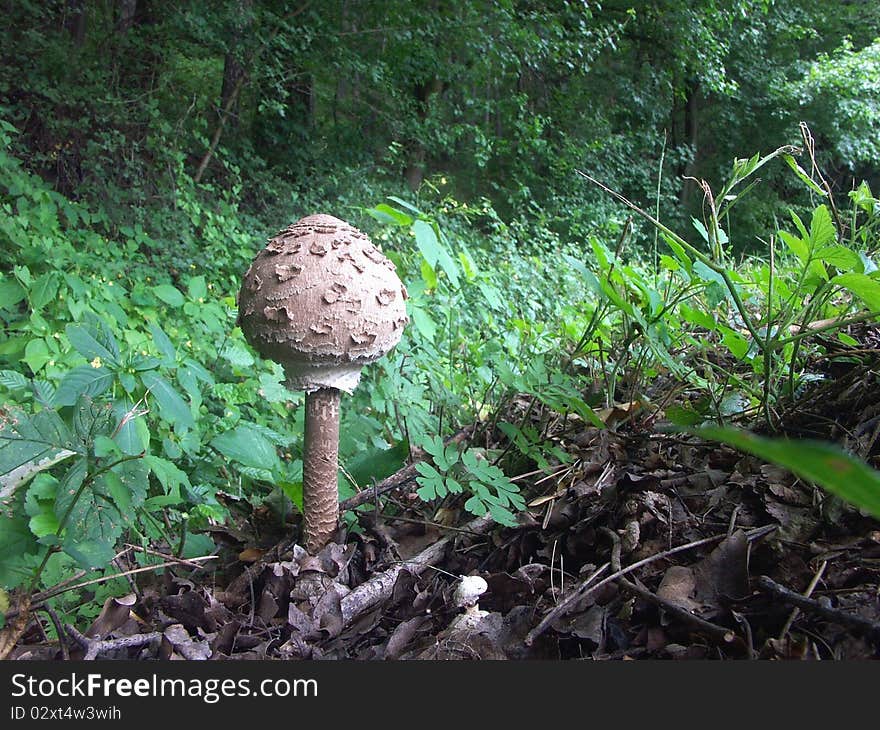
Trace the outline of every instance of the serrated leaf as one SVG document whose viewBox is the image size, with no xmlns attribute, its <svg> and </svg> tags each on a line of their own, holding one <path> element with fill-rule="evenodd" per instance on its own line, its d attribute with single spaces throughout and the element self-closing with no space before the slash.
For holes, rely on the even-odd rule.
<svg viewBox="0 0 880 730">
<path fill-rule="evenodd" d="M 36 401 L 46 408 L 50 408 L 56 405 L 55 399 L 56 389 L 52 383 L 43 379 L 35 378 L 31 383 L 32 392 Z"/>
<path fill-rule="evenodd" d="M 813 250 L 824 247 L 836 241 L 836 231 L 828 208 L 824 205 L 820 205 L 813 211 L 811 220 L 810 231 L 810 238 Z"/>
<path fill-rule="evenodd" d="M 0 412 L 3 417 L 0 421 L 0 503 L 8 500 L 18 488 L 38 473 L 76 454 L 71 442 L 71 434 L 55 411 L 45 410 L 32 417 L 21 411 L 10 411 Z"/>
<path fill-rule="evenodd" d="M 880 311 L 880 281 L 876 280 L 864 274 L 854 273 L 847 273 L 838 275 L 831 279 L 831 283 L 842 287 L 854 294 L 865 302 L 870 310 L 875 311 Z"/>
<path fill-rule="evenodd" d="M 54 397 L 55 404 L 62 406 L 69 406 L 74 405 L 80 396 L 85 395 L 92 397 L 100 395 L 107 391 L 113 382 L 113 373 L 105 367 L 95 368 L 89 365 L 77 367 L 65 374 Z"/>
<path fill-rule="evenodd" d="M 92 361 L 97 358 L 106 363 L 118 365 L 119 351 L 118 344 L 109 329 L 101 322 L 99 326 L 91 324 L 69 324 L 64 330 L 71 344 L 85 359 Z"/>
<path fill-rule="evenodd" d="M 188 428 L 193 428 L 195 424 L 189 405 L 172 385 L 164 378 L 157 373 L 152 371 L 141 374 L 141 379 L 145 386 L 149 390 L 159 407 L 159 412 L 162 417 L 173 425 Z"/>
<path fill-rule="evenodd" d="M 29 382 L 27 378 L 22 374 L 16 371 L 10 370 L 0 370 L 0 385 L 12 391 L 24 389 L 28 386 Z"/>
<path fill-rule="evenodd" d="M 813 256 L 843 272 L 847 272 L 862 273 L 863 269 L 862 260 L 856 252 L 841 245 L 835 245 L 822 248 L 817 250 Z"/>
<path fill-rule="evenodd" d="M 102 533 L 100 537 L 77 540 L 71 536 L 65 539 L 62 544 L 63 551 L 75 560 L 79 567 L 85 570 L 101 569 L 107 566 L 115 556 L 115 542 L 119 535 L 115 533 L 110 541 L 110 535 Z"/>
<path fill-rule="evenodd" d="M 226 360 L 236 368 L 242 369 L 251 367 L 255 361 L 253 356 L 249 350 L 243 345 L 237 342 L 232 341 L 228 341 L 220 352 L 220 356 Z"/>
</svg>

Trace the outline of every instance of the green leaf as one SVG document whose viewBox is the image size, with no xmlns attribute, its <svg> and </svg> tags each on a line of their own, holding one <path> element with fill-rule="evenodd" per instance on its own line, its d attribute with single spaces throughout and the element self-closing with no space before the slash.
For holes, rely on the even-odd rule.
<svg viewBox="0 0 880 730">
<path fill-rule="evenodd" d="M 412 229 L 415 234 L 417 245 L 421 254 L 432 268 L 436 268 L 438 264 L 445 272 L 449 278 L 451 285 L 457 290 L 460 286 L 458 272 L 458 266 L 441 243 L 438 238 L 434 228 L 431 224 L 423 220 L 416 220 L 413 224 Z"/>
<path fill-rule="evenodd" d="M 823 248 L 815 252 L 814 256 L 842 272 L 849 272 L 862 273 L 864 268 L 860 257 L 857 252 L 840 245 L 836 245 Z"/>
<path fill-rule="evenodd" d="M 749 341 L 744 337 L 730 328 L 724 328 L 724 332 L 722 340 L 724 344 L 735 357 L 740 360 L 744 359 L 749 349 Z"/>
<path fill-rule="evenodd" d="M 55 404 L 62 406 L 73 406 L 81 395 L 96 396 L 106 392 L 113 381 L 113 373 L 103 366 L 96 368 L 89 365 L 85 365 L 73 369 L 65 374 L 54 397 Z"/>
<path fill-rule="evenodd" d="M 234 341 L 228 341 L 220 352 L 220 356 L 226 360 L 232 365 L 240 369 L 250 368 L 255 362 L 253 355 L 244 345 Z"/>
<path fill-rule="evenodd" d="M 690 323 L 711 331 L 716 328 L 716 319 L 707 313 L 691 307 L 683 303 L 679 306 L 680 313 L 683 319 Z"/>
<path fill-rule="evenodd" d="M 206 299 L 208 291 L 206 281 L 204 276 L 200 275 L 195 277 L 191 277 L 187 283 L 187 293 L 190 299 L 197 303 L 202 302 Z"/>
<path fill-rule="evenodd" d="M 346 462 L 345 467 L 358 486 L 366 487 L 393 474 L 403 466 L 409 454 L 409 446 L 407 440 L 402 440 L 390 448 L 382 449 L 368 449 L 361 452 Z"/>
<path fill-rule="evenodd" d="M 112 333 L 103 321 L 96 318 L 92 323 L 69 324 L 65 329 L 66 334 L 72 346 L 86 359 L 92 361 L 97 357 L 103 362 L 118 366 L 120 352 L 119 347 Z"/>
<path fill-rule="evenodd" d="M 779 231 L 778 235 L 792 252 L 797 256 L 801 263 L 805 264 L 809 261 L 810 255 L 809 247 L 806 242 L 790 233 L 786 231 Z"/>
<path fill-rule="evenodd" d="M 281 463 L 274 444 L 259 431 L 256 425 L 243 423 L 231 430 L 217 436 L 210 442 L 211 446 L 228 458 L 244 466 L 275 472 L 281 471 Z"/>
<path fill-rule="evenodd" d="M 810 235 L 813 250 L 821 248 L 833 243 L 836 239 L 836 231 L 828 208 L 824 205 L 819 205 L 813 212 L 811 220 Z"/>
<path fill-rule="evenodd" d="M 0 282 L 0 309 L 11 309 L 20 302 L 26 298 L 26 290 L 15 280 L 8 279 Z"/>
<path fill-rule="evenodd" d="M 159 457 L 151 455 L 144 457 L 143 461 L 156 477 L 165 491 L 166 495 L 171 495 L 178 499 L 180 498 L 180 487 L 190 487 L 190 482 L 188 476 L 172 462 Z"/>
<path fill-rule="evenodd" d="M 107 566 L 115 556 L 115 541 L 118 535 L 113 535 L 112 542 L 105 538 L 103 533 L 101 537 L 79 540 L 69 537 L 63 541 L 62 547 L 64 551 L 74 559 L 81 569 L 85 570 L 100 569 Z"/>
<path fill-rule="evenodd" d="M 666 418 L 672 423 L 679 426 L 691 426 L 696 425 L 705 420 L 705 415 L 693 410 L 679 406 L 671 406 L 665 410 Z"/>
<path fill-rule="evenodd" d="M 36 338 L 29 341 L 25 348 L 25 354 L 22 359 L 29 367 L 34 374 L 38 373 L 52 358 L 46 343 L 42 338 Z"/>
<path fill-rule="evenodd" d="M 174 346 L 162 328 L 157 323 L 150 321 L 147 325 L 152 337 L 157 350 L 163 358 L 163 365 L 170 366 L 174 364 L 176 360 L 176 351 Z"/>
<path fill-rule="evenodd" d="M 796 161 L 792 155 L 788 154 L 783 154 L 782 156 L 784 160 L 795 173 L 799 179 L 811 189 L 815 193 L 824 197 L 828 194 L 815 182 L 811 179 L 807 173 Z"/>
<path fill-rule="evenodd" d="M 814 483 L 875 517 L 880 519 L 880 472 L 846 453 L 837 446 L 825 442 L 804 440 L 770 439 L 732 428 L 708 427 L 694 430 L 700 437 L 722 442 L 787 469 L 797 476 Z"/>
<path fill-rule="evenodd" d="M 838 275 L 831 279 L 831 283 L 838 285 L 846 289 L 864 301 L 872 311 L 880 311 L 880 282 L 864 274 L 854 273 L 847 273 Z"/>
<path fill-rule="evenodd" d="M 466 510 L 477 517 L 483 517 L 488 512 L 488 508 L 480 498 L 475 495 L 467 500 L 464 505 Z"/>
<path fill-rule="evenodd" d="M 53 410 L 44 410 L 32 417 L 20 411 L 8 410 L 0 422 L 0 502 L 9 499 L 19 487 L 40 472 L 76 454 L 72 447 L 70 430 Z"/>
<path fill-rule="evenodd" d="M 423 215 L 422 211 L 410 203 L 398 197 L 394 196 L 388 196 L 388 199 L 402 206 L 413 213 L 418 216 Z"/>
<path fill-rule="evenodd" d="M 60 280 L 59 275 L 55 272 L 50 272 L 40 277 L 33 282 L 29 290 L 28 296 L 31 306 L 34 311 L 39 311 L 50 301 L 54 299 L 58 291 Z"/>
<path fill-rule="evenodd" d="M 19 372 L 11 370 L 0 370 L 0 385 L 12 391 L 20 390 L 25 388 L 29 385 L 29 380 Z"/>
<path fill-rule="evenodd" d="M 0 584 L 12 588 L 22 583 L 29 576 L 23 569 L 22 558 L 37 552 L 39 546 L 29 528 L 29 518 L 25 515 L 16 510 L 15 515 L 0 514 Z"/>
<path fill-rule="evenodd" d="M 154 372 L 146 372 L 141 375 L 142 382 L 158 403 L 160 415 L 172 424 L 186 428 L 192 428 L 195 424 L 189 406 L 175 388 L 161 376 Z"/>
<path fill-rule="evenodd" d="M 179 307 L 183 305 L 185 301 L 183 294 L 175 287 L 169 284 L 161 284 L 152 287 L 153 293 L 162 301 L 172 307 Z"/>
<path fill-rule="evenodd" d="M 437 332 L 437 327 L 430 315 L 423 308 L 412 305 L 410 307 L 410 314 L 416 329 L 422 337 L 433 342 Z"/>
<path fill-rule="evenodd" d="M 386 204 L 382 203 L 375 206 L 375 208 L 366 210 L 368 213 L 381 222 L 403 227 L 408 227 L 414 222 L 412 217 Z"/>
</svg>

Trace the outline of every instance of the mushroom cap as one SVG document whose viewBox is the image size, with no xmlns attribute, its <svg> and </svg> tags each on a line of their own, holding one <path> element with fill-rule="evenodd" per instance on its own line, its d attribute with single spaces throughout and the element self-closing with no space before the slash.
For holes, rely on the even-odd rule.
<svg viewBox="0 0 880 730">
<path fill-rule="evenodd" d="M 408 321 L 405 304 L 407 292 L 397 275 L 395 267 L 370 241 L 366 235 L 346 222 L 329 215 L 321 214 L 305 217 L 278 233 L 256 257 L 244 277 L 238 300 L 239 309 L 238 322 L 248 342 L 264 356 L 283 365 L 289 388 L 311 391 L 326 387 L 352 392 L 359 381 L 361 367 L 383 356 L 397 344 Z"/>
</svg>

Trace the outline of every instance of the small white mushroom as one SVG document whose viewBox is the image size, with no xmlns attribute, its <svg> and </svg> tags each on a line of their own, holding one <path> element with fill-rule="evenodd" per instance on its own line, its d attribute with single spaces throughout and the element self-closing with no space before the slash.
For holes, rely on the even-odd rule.
<svg viewBox="0 0 880 730">
<path fill-rule="evenodd" d="M 488 589 L 488 584 L 481 576 L 462 576 L 460 582 L 453 595 L 453 600 L 456 607 L 468 609 L 468 611 L 477 610 L 477 606 L 479 599 Z"/>
</svg>

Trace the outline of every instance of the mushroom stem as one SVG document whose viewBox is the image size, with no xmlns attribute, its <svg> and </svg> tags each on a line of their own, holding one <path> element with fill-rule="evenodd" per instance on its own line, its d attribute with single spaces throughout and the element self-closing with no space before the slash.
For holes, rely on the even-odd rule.
<svg viewBox="0 0 880 730">
<path fill-rule="evenodd" d="M 315 554 L 331 540 L 338 524 L 339 508 L 337 475 L 338 471 L 338 455 L 340 391 L 335 388 L 320 388 L 306 394 L 306 401 L 303 464 L 303 505 L 306 549 L 311 554 Z"/>
</svg>

